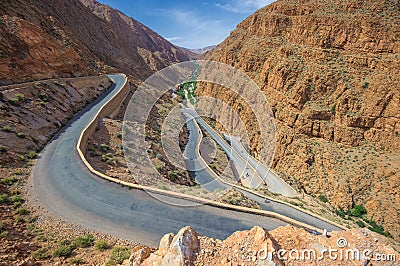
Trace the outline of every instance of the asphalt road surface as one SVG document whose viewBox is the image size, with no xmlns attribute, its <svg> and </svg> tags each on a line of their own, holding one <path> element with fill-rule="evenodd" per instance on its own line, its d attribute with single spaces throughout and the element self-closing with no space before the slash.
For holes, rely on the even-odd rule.
<svg viewBox="0 0 400 266">
<path fill-rule="evenodd" d="M 231 146 L 238 154 L 257 171 L 262 178 L 267 184 L 268 190 L 274 193 L 282 194 L 282 195 L 290 197 L 294 197 L 298 196 L 295 190 L 283 180 L 276 175 L 266 167 L 250 155 L 243 146 L 240 142 L 240 140 L 236 137 L 225 135 L 225 136 L 230 142 Z"/>
<path fill-rule="evenodd" d="M 198 148 L 198 144 L 201 140 L 202 135 L 199 128 L 199 125 L 205 129 L 218 144 L 224 144 L 223 150 L 228 153 L 232 148 L 196 113 L 196 111 L 190 108 L 182 108 L 181 111 L 187 118 L 186 120 L 189 131 L 189 141 L 185 151 L 187 157 L 195 160 L 197 169 L 202 169 L 196 177 L 196 181 L 207 190 L 212 191 L 219 189 L 226 189 L 230 186 L 218 180 L 218 178 L 215 173 L 208 168 L 204 167 L 205 162 L 199 157 Z M 341 229 L 331 224 L 311 215 L 287 205 L 271 200 L 266 202 L 264 198 L 248 192 L 248 191 L 235 188 L 241 191 L 244 195 L 258 203 L 263 210 L 275 212 L 303 223 L 305 223 L 320 229 L 326 229 L 330 231 L 342 230 Z M 239 163 L 247 164 L 243 160 L 241 156 L 230 156 L 230 158 L 236 164 L 236 160 L 240 157 Z M 244 149 L 241 145 L 236 147 L 237 152 L 243 152 L 245 156 L 248 153 L 244 153 Z M 259 165 L 255 165 L 257 170 L 262 170 Z M 286 189 L 288 185 L 285 182 L 283 187 Z M 257 163 L 254 158 L 254 163 Z M 249 160 L 252 158 L 246 158 Z"/>
<path fill-rule="evenodd" d="M 243 180 L 247 187 L 252 188 L 256 188 L 264 182 L 261 177 L 255 169 L 247 162 L 229 145 L 200 117 L 194 109 L 190 108 L 181 109 L 182 113 L 191 115 L 200 126 L 208 132 L 215 141 L 224 151 L 232 162 L 240 178 Z"/>
<path fill-rule="evenodd" d="M 124 75 L 112 75 L 115 85 L 102 97 L 83 110 L 47 145 L 40 155 L 35 165 L 30 182 L 29 194 L 31 198 L 47 209 L 53 214 L 73 223 L 121 238 L 152 246 L 157 246 L 160 239 L 164 234 L 177 231 L 184 226 L 190 225 L 201 234 L 211 237 L 223 239 L 238 230 L 244 230 L 259 225 L 269 230 L 286 224 L 285 222 L 275 219 L 202 205 L 195 207 L 181 207 L 167 204 L 152 197 L 144 191 L 127 189 L 99 178 L 89 172 L 80 159 L 77 153 L 76 146 L 80 134 L 104 103 L 121 89 L 125 79 Z M 184 202 L 183 200 L 174 199 L 175 203 Z"/>
</svg>

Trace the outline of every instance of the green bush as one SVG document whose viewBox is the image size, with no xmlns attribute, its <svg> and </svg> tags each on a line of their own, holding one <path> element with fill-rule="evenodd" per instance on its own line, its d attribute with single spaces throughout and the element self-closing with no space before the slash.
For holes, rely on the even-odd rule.
<svg viewBox="0 0 400 266">
<path fill-rule="evenodd" d="M 24 202 L 24 199 L 18 194 L 16 194 L 11 197 L 11 201 L 14 203 L 15 202 Z"/>
<path fill-rule="evenodd" d="M 317 198 L 322 202 L 327 203 L 328 202 L 328 198 L 325 196 L 321 195 Z"/>
<path fill-rule="evenodd" d="M 18 215 L 16 215 L 15 218 L 16 221 L 19 222 L 24 222 L 24 220 L 22 216 Z"/>
<path fill-rule="evenodd" d="M 76 238 L 74 242 L 77 248 L 78 247 L 83 248 L 87 248 L 93 246 L 94 244 L 94 239 L 93 235 L 89 234 L 85 234 L 87 235 L 81 236 Z"/>
<path fill-rule="evenodd" d="M 84 263 L 83 259 L 79 257 L 74 258 L 70 259 L 69 264 L 74 265 L 83 265 Z"/>
<path fill-rule="evenodd" d="M 13 98 L 9 99 L 9 102 L 11 105 L 18 106 L 20 105 L 20 101 L 16 98 Z"/>
<path fill-rule="evenodd" d="M 14 194 L 11 198 L 12 203 L 13 201 L 13 207 L 15 208 L 19 208 L 25 200 L 18 194 L 15 195 Z"/>
<path fill-rule="evenodd" d="M 384 227 L 380 225 L 375 224 L 374 226 L 370 226 L 368 229 L 374 232 L 378 233 L 382 235 L 385 235 Z"/>
<path fill-rule="evenodd" d="M 38 216 L 32 216 L 28 217 L 27 223 L 28 222 L 29 223 L 33 223 L 37 221 Z"/>
<path fill-rule="evenodd" d="M 3 194 L 0 195 L 0 203 L 7 203 L 8 201 L 8 194 L 3 193 Z"/>
<path fill-rule="evenodd" d="M 12 132 L 12 128 L 8 125 L 5 125 L 2 130 L 6 132 Z"/>
<path fill-rule="evenodd" d="M 39 99 L 44 102 L 48 102 L 49 100 L 49 98 L 47 94 L 42 92 L 42 93 L 39 94 Z"/>
<path fill-rule="evenodd" d="M 157 186 L 159 187 L 157 188 L 164 190 L 168 190 L 168 189 L 165 185 L 161 184 Z"/>
<path fill-rule="evenodd" d="M 13 172 L 15 173 L 13 174 L 18 175 L 27 175 L 24 171 L 20 170 L 17 170 Z"/>
<path fill-rule="evenodd" d="M 129 258 L 130 256 L 130 251 L 128 247 L 123 247 L 117 246 L 112 249 L 112 252 L 109 260 L 106 264 L 106 266 L 114 266 L 122 263 L 124 260 Z"/>
<path fill-rule="evenodd" d="M 42 235 L 39 235 L 37 238 L 38 241 L 42 242 L 46 242 L 47 240 L 47 238 Z"/>
<path fill-rule="evenodd" d="M 388 232 L 385 231 L 383 226 L 382 225 L 378 225 L 375 221 L 371 220 L 365 220 L 370 226 L 369 225 L 368 229 L 374 232 L 378 233 L 387 237 L 392 237 L 392 235 Z"/>
<path fill-rule="evenodd" d="M 18 101 L 20 101 L 20 102 L 25 100 L 25 99 L 24 95 L 20 94 L 16 94 L 15 96 Z"/>
<path fill-rule="evenodd" d="M 338 209 L 340 210 L 335 210 L 335 214 L 344 219 L 348 219 L 346 218 L 346 214 L 342 208 Z"/>
<path fill-rule="evenodd" d="M 6 105 L 2 105 L 1 104 L 0 109 L 5 111 L 9 111 L 10 107 Z"/>
<path fill-rule="evenodd" d="M 26 208 L 22 207 L 23 208 L 19 208 L 14 211 L 15 214 L 18 215 L 25 215 L 29 214 L 29 212 Z"/>
<path fill-rule="evenodd" d="M 173 181 L 177 179 L 178 178 L 177 174 L 173 171 L 168 171 L 167 175 L 169 180 Z"/>
<path fill-rule="evenodd" d="M 364 206 L 360 205 L 356 205 L 350 210 L 350 214 L 355 217 L 360 217 L 366 214 L 367 212 Z"/>
<path fill-rule="evenodd" d="M 0 234 L 0 237 L 3 238 L 5 238 L 9 233 L 9 232 L 5 230 L 6 231 L 2 231 Z"/>
<path fill-rule="evenodd" d="M 29 159 L 35 159 L 37 156 L 37 152 L 35 151 L 30 151 L 27 156 Z"/>
<path fill-rule="evenodd" d="M 335 115 L 336 113 L 336 104 L 332 106 L 331 109 L 331 113 Z"/>
<path fill-rule="evenodd" d="M 48 253 L 48 248 L 44 247 L 43 247 L 39 249 L 34 252 L 33 251 L 32 257 L 35 259 L 39 260 L 43 260 L 48 258 L 51 256 Z"/>
<path fill-rule="evenodd" d="M 101 251 L 107 250 L 107 249 L 111 248 L 111 245 L 105 240 L 100 240 L 96 242 L 95 247 L 97 249 Z"/>
<path fill-rule="evenodd" d="M 6 152 L 7 150 L 7 148 L 5 146 L 1 145 L 0 146 L 0 152 Z"/>
<path fill-rule="evenodd" d="M 295 206 L 303 207 L 304 204 L 303 203 L 299 203 L 294 201 L 289 201 L 288 203 Z"/>
<path fill-rule="evenodd" d="M 0 181 L 0 183 L 7 186 L 11 186 L 18 181 L 18 179 L 14 177 L 4 177 L 6 178 L 2 178 Z"/>
<path fill-rule="evenodd" d="M 58 248 L 54 250 L 53 255 L 55 257 L 66 257 L 70 256 L 75 248 L 73 245 L 71 245 L 61 244 Z"/>
<path fill-rule="evenodd" d="M 14 208 L 19 208 L 22 204 L 22 202 L 18 201 L 16 202 L 14 202 L 13 205 Z"/>
<path fill-rule="evenodd" d="M 361 221 L 357 221 L 356 223 L 359 227 L 364 228 L 365 227 L 365 223 Z"/>
<path fill-rule="evenodd" d="M 106 151 L 110 148 L 109 147 L 108 145 L 103 143 L 104 144 L 100 144 L 100 147 L 101 151 L 105 152 Z"/>
<path fill-rule="evenodd" d="M 5 224 L 2 222 L 0 222 L 0 237 L 4 238 L 5 237 L 8 235 L 8 231 L 6 230 L 5 229 Z"/>
</svg>

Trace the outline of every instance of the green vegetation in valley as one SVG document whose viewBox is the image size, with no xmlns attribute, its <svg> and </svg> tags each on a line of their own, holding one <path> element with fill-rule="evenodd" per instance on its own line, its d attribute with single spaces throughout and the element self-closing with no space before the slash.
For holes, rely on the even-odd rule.
<svg viewBox="0 0 400 266">
<path fill-rule="evenodd" d="M 364 206 L 360 205 L 355 205 L 351 210 L 350 208 L 350 212 L 353 217 L 361 217 L 367 213 L 367 212 Z"/>
<path fill-rule="evenodd" d="M 347 211 L 345 211 L 342 209 L 336 210 L 335 213 L 342 218 L 346 220 L 350 220 L 357 219 L 355 223 L 362 228 L 366 227 L 370 230 L 374 232 L 378 233 L 387 237 L 392 237 L 392 236 L 389 232 L 385 231 L 384 227 L 381 225 L 377 224 L 377 222 L 373 220 L 367 218 L 367 211 L 365 207 L 361 205 L 354 205 L 352 208 Z"/>
</svg>

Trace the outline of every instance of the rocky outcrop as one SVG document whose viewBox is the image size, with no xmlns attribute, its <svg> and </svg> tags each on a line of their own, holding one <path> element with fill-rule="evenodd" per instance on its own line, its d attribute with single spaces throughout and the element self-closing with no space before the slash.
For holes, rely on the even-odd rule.
<svg viewBox="0 0 400 266">
<path fill-rule="evenodd" d="M 193 263 L 196 259 L 199 253 L 200 249 L 200 242 L 198 233 L 194 229 L 190 227 L 185 227 L 180 230 L 177 235 L 169 234 L 166 235 L 161 239 L 159 249 L 150 255 L 144 257 L 142 252 L 133 252 L 133 253 L 130 259 L 130 265 L 176 265 L 193 265 Z M 147 257 L 144 259 L 142 258 Z"/>
<path fill-rule="evenodd" d="M 400 186 L 400 145 L 400 51 L 399 26 L 400 9 L 398 1 L 307 0 L 301 1 L 281 0 L 257 11 L 240 24 L 222 44 L 203 57 L 207 59 L 222 62 L 243 70 L 257 83 L 271 105 L 276 121 L 276 134 L 277 144 L 273 166 L 289 183 L 311 195 L 327 197 L 331 205 L 338 209 L 346 210 L 356 204 L 366 206 L 369 218 L 378 221 L 399 240 L 400 226 L 398 220 L 400 214 L 399 191 L 392 188 Z M 197 93 L 222 99 L 239 112 L 247 127 L 252 151 L 257 155 L 261 145 L 260 136 L 256 132 L 252 114 L 249 110 L 239 110 L 241 100 L 227 90 L 210 85 L 200 86 Z"/>
<path fill-rule="evenodd" d="M 317 260 L 319 265 L 366 265 L 367 262 L 376 260 L 378 254 L 398 258 L 399 254 L 392 248 L 385 238 L 366 229 L 355 229 L 330 233 L 329 237 L 323 236 L 316 236 L 303 230 L 290 226 L 284 226 L 268 232 L 260 227 L 255 227 L 250 230 L 235 232 L 225 240 L 214 239 L 200 236 L 188 227 L 181 230 L 175 238 L 170 234 L 165 235 L 161 240 L 159 249 L 150 255 L 145 251 L 146 258 L 142 260 L 144 252 L 134 251 L 130 259 L 131 265 L 260 265 L 315 265 Z M 179 249 L 171 249 L 174 244 L 175 239 L 178 235 L 185 240 L 180 242 Z M 198 254 L 195 256 L 186 255 L 185 264 L 179 255 L 184 254 L 186 250 L 190 250 L 190 254 Z M 176 259 L 167 261 L 164 259 L 172 257 Z M 371 251 L 368 255 L 363 251 Z M 360 252 L 358 257 L 356 251 Z"/>
</svg>

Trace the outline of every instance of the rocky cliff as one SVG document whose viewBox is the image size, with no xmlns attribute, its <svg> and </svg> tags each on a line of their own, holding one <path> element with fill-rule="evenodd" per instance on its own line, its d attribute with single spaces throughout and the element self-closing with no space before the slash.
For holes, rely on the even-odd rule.
<svg viewBox="0 0 400 266">
<path fill-rule="evenodd" d="M 269 101 L 276 120 L 277 147 L 272 167 L 292 185 L 309 194 L 326 200 L 337 209 L 340 215 L 346 216 L 346 211 L 355 205 L 364 205 L 368 211 L 365 220 L 375 220 L 399 240 L 400 194 L 398 188 L 400 184 L 400 31 L 400 5 L 398 1 L 308 0 L 281 0 L 257 11 L 240 24 L 221 45 L 203 56 L 209 60 L 215 60 L 242 69 L 257 83 Z M 209 85 L 200 87 L 199 94 L 212 96 L 226 101 L 232 106 L 242 106 L 239 99 L 227 90 Z M 250 130 L 252 143 L 251 147 L 255 155 L 260 147 L 257 134 Z M 251 112 L 242 111 L 241 116 L 249 125 L 252 121 Z"/>
<path fill-rule="evenodd" d="M 174 63 L 186 61 L 194 59 L 198 56 L 195 53 L 183 48 L 173 45 L 158 34 L 134 19 L 111 7 L 110 6 L 101 4 L 94 0 L 79 0 L 92 11 L 95 15 L 111 24 L 118 32 L 118 37 L 127 41 L 127 46 L 124 47 L 128 52 L 132 52 L 128 49 L 136 48 L 136 52 L 141 56 L 144 61 L 153 71 L 157 71 Z"/>
<path fill-rule="evenodd" d="M 194 58 L 194 54 L 185 49 L 173 45 L 151 30 L 133 19 L 128 17 L 116 10 L 93 1 L 65 0 L 46 1 L 20 0 L 5 0 L 0 3 L 0 32 L 2 37 L 0 41 L 0 85 L 46 78 L 66 77 L 77 76 L 114 71 L 122 71 L 137 80 L 143 80 L 149 76 L 155 71 L 177 62 L 185 61 Z"/>
<path fill-rule="evenodd" d="M 105 76 L 98 77 L 74 78 L 52 80 L 20 84 L 1 87 L 0 112 L 0 164 L 4 167 L 15 167 L 26 164 L 30 160 L 35 158 L 42 148 L 60 129 L 64 125 L 70 120 L 75 113 L 92 101 L 111 86 L 111 81 Z"/>
<path fill-rule="evenodd" d="M 312 235 L 304 230 L 285 225 L 269 232 L 260 227 L 255 227 L 250 230 L 236 232 L 225 240 L 214 239 L 200 236 L 193 228 L 187 227 L 180 230 L 177 235 L 167 234 L 161 239 L 159 249 L 155 251 L 145 247 L 136 247 L 133 251 L 131 258 L 122 265 L 143 265 L 283 265 L 373 265 L 371 263 L 378 265 L 392 265 L 400 255 L 390 246 L 386 239 L 365 229 L 356 229 L 339 232 L 333 232 L 329 237 Z"/>
</svg>

